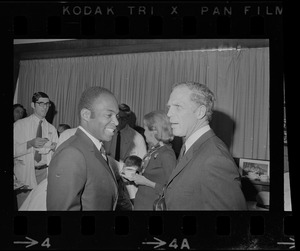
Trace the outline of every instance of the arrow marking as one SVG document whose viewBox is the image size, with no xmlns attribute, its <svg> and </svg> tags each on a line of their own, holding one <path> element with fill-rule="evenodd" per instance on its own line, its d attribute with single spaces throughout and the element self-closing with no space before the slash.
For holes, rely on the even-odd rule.
<svg viewBox="0 0 300 251">
<path fill-rule="evenodd" d="M 30 247 L 34 245 L 38 244 L 38 242 L 28 237 L 24 237 L 28 240 L 31 240 L 29 242 L 27 241 L 14 241 L 14 244 L 30 244 L 26 246 L 26 248 Z"/>
<path fill-rule="evenodd" d="M 142 244 L 144 244 L 157 245 L 153 248 L 157 248 L 166 244 L 166 242 L 159 239 L 155 237 L 153 238 L 159 242 L 142 242 Z"/>
<path fill-rule="evenodd" d="M 295 248 L 295 242 L 277 242 L 278 245 L 292 245 L 292 246 L 288 248 L 291 249 Z M 289 238 L 290 240 L 295 241 L 293 238 Z"/>
</svg>

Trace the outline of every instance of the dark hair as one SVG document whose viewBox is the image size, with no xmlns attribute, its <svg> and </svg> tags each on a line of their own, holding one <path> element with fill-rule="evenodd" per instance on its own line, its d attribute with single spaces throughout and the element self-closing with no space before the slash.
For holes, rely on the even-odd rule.
<svg viewBox="0 0 300 251">
<path fill-rule="evenodd" d="M 119 104 L 119 112 L 124 112 L 122 113 L 126 115 L 125 116 L 121 118 L 124 119 L 130 127 L 134 128 L 136 124 L 136 116 L 134 112 L 132 112 L 130 108 L 127 104 L 123 103 L 121 104 Z"/>
<path fill-rule="evenodd" d="M 14 104 L 13 107 L 13 112 L 14 112 L 16 108 L 21 107 L 19 108 L 23 109 L 23 115 L 21 119 L 27 117 L 27 112 L 25 108 L 20 104 Z"/>
<path fill-rule="evenodd" d="M 37 92 L 35 93 L 34 93 L 32 98 L 32 102 L 35 103 L 40 99 L 38 98 L 48 98 L 50 100 L 47 94 L 43 92 Z"/>
<path fill-rule="evenodd" d="M 13 106 L 13 110 L 18 107 L 21 107 L 19 108 L 26 109 L 20 104 L 14 104 Z"/>
<path fill-rule="evenodd" d="M 128 114 L 131 112 L 130 108 L 127 104 L 123 103 L 119 105 L 119 110 L 124 112 Z"/>
<path fill-rule="evenodd" d="M 128 119 L 131 114 L 132 113 L 129 106 L 127 104 L 123 103 L 121 104 L 119 104 L 119 111 L 124 113 L 126 115 L 126 119 L 127 117 Z"/>
<path fill-rule="evenodd" d="M 82 94 L 78 104 L 78 114 L 80 119 L 80 114 L 81 110 L 85 108 L 91 111 L 91 117 L 95 116 L 94 115 L 93 105 L 95 100 L 102 94 L 107 93 L 105 94 L 110 94 L 114 96 L 112 92 L 105 88 L 98 86 L 94 86 L 86 89 Z"/>
<path fill-rule="evenodd" d="M 142 161 L 143 160 L 139 157 L 135 155 L 129 155 L 131 156 L 127 156 L 124 161 L 124 164 L 127 166 L 134 166 L 141 167 Z"/>
</svg>

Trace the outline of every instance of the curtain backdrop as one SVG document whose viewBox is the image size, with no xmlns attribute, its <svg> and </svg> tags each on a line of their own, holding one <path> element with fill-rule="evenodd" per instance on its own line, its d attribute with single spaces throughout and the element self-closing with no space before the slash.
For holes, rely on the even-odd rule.
<svg viewBox="0 0 300 251">
<path fill-rule="evenodd" d="M 74 127 L 80 123 L 77 114 L 77 104 L 81 94 L 86 87 L 99 85 L 110 89 L 121 103 L 127 103 L 137 116 L 137 124 L 142 125 L 143 115 L 151 111 L 159 109 L 166 110 L 166 106 L 173 83 L 181 81 L 196 81 L 204 83 L 215 93 L 216 97 L 215 113 L 213 117 L 212 127 L 220 137 L 229 147 L 234 157 L 243 158 L 265 159 L 269 160 L 269 48 L 252 48 L 246 49 L 159 52 L 113 55 L 48 59 L 20 61 L 20 65 L 18 93 L 18 102 L 25 106 L 29 115 L 32 110 L 30 106 L 32 96 L 34 92 L 41 91 L 47 93 L 55 105 L 56 113 L 52 124 L 56 127 L 61 123 L 66 123 Z"/>
</svg>

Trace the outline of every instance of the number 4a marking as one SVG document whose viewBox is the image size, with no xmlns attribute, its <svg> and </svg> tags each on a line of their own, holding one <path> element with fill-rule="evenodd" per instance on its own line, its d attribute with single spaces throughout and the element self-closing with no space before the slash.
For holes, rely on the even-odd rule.
<svg viewBox="0 0 300 251">
<path fill-rule="evenodd" d="M 180 249 L 185 249 L 183 248 L 190 249 L 187 239 L 185 239 L 187 238 L 183 239 L 183 241 L 182 241 Z M 175 237 L 169 245 L 170 249 L 171 248 L 177 249 L 178 247 L 177 240 Z"/>
<path fill-rule="evenodd" d="M 46 238 L 42 244 L 41 245 L 41 246 L 49 248 L 51 246 L 49 240 L 49 238 Z"/>
</svg>

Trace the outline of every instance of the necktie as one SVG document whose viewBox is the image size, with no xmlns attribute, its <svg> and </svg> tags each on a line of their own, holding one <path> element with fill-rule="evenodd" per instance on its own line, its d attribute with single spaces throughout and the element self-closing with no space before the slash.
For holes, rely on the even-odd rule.
<svg viewBox="0 0 300 251">
<path fill-rule="evenodd" d="M 114 170 L 113 169 L 110 165 L 108 157 L 107 157 L 105 149 L 103 145 L 102 145 L 100 149 L 100 151 L 102 155 L 110 169 L 111 173 L 112 171 L 113 176 L 115 176 Z"/>
<path fill-rule="evenodd" d="M 181 149 L 180 154 L 178 158 L 178 163 L 184 155 L 185 154 L 186 146 L 184 143 Z"/>
<path fill-rule="evenodd" d="M 37 130 L 36 137 L 38 137 L 42 138 L 42 128 L 41 123 L 42 125 L 42 120 L 40 120 Z M 41 154 L 37 151 L 35 151 L 35 153 L 34 158 L 36 162 L 42 161 L 41 160 Z"/>
<path fill-rule="evenodd" d="M 120 144 L 121 140 L 120 131 L 118 131 L 117 136 L 116 148 L 115 153 L 115 160 L 119 161 L 120 157 Z"/>
<path fill-rule="evenodd" d="M 103 146 L 103 144 L 100 149 L 100 151 L 103 157 L 106 161 L 107 163 L 107 157 L 106 152 Z"/>
</svg>

